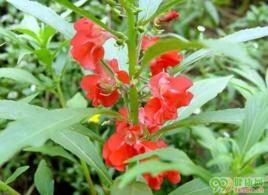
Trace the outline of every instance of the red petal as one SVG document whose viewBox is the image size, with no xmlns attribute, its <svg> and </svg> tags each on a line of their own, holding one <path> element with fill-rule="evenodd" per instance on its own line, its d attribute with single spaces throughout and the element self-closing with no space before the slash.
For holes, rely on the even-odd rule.
<svg viewBox="0 0 268 195">
<path fill-rule="evenodd" d="M 125 84 L 129 84 L 129 77 L 127 73 L 128 72 L 123 71 L 120 71 L 116 72 L 118 79 L 124 83 Z"/>
<path fill-rule="evenodd" d="M 107 95 L 102 95 L 100 94 L 99 98 L 102 105 L 106 107 L 109 107 L 113 105 L 117 102 L 119 98 L 119 94 L 117 90 L 114 90 L 110 95 L 106 96 Z"/>
<path fill-rule="evenodd" d="M 152 177 L 151 174 L 143 174 L 143 176 L 147 182 L 150 187 L 155 190 L 159 190 L 163 181 L 163 177 L 162 176 Z"/>
<path fill-rule="evenodd" d="M 164 174 L 172 184 L 176 184 L 180 182 L 181 178 L 179 172 L 177 171 L 168 171 L 164 173 Z"/>
<path fill-rule="evenodd" d="M 98 75 L 89 75 L 85 76 L 81 81 L 80 84 L 81 88 L 87 91 L 92 90 L 92 87 L 96 87 L 97 84 L 100 78 Z"/>
<path fill-rule="evenodd" d="M 149 48 L 151 46 L 156 42 L 161 39 L 160 38 L 159 36 L 144 36 L 142 40 L 141 47 L 144 51 L 145 50 Z"/>
<path fill-rule="evenodd" d="M 124 138 L 121 134 L 117 133 L 113 133 L 115 134 L 111 135 L 107 142 L 108 142 L 108 146 L 110 151 L 115 151 L 121 147 L 123 144 L 124 146 Z"/>
</svg>

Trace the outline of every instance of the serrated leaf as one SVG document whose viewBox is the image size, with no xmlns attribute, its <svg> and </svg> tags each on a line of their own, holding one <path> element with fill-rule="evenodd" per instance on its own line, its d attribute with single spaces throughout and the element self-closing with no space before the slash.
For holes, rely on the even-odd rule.
<svg viewBox="0 0 268 195">
<path fill-rule="evenodd" d="M 233 76 L 229 76 L 225 77 L 222 77 L 207 79 L 195 82 L 193 86 L 189 89 L 193 95 L 193 99 L 192 99 L 190 104 L 186 107 L 182 107 L 178 112 L 179 120 L 185 119 L 186 118 L 191 115 L 194 111 L 202 106 L 209 101 L 216 97 L 219 93 L 223 91 L 232 77 Z"/>
<path fill-rule="evenodd" d="M 41 195 L 53 195 L 54 193 L 54 182 L 53 178 L 52 173 L 45 160 L 41 160 L 35 173 L 34 178 L 34 183 L 37 189 L 40 194 Z"/>
<path fill-rule="evenodd" d="M 195 125 L 215 123 L 224 123 L 229 124 L 240 125 L 241 124 L 244 117 L 244 110 L 242 109 L 236 108 L 238 109 L 230 109 L 214 111 L 210 111 L 201 113 L 200 114 L 191 116 L 185 119 L 169 123 L 156 132 L 153 136 L 161 135 L 161 136 L 169 132 L 178 128 L 185 127 L 187 127 Z"/>
<path fill-rule="evenodd" d="M 111 195 L 153 195 L 152 190 L 144 183 L 136 181 L 131 183 L 128 185 L 122 188 L 119 187 L 119 180 L 116 180 L 112 186 L 111 189 Z"/>
<path fill-rule="evenodd" d="M 263 93 L 258 93 L 249 98 L 246 104 L 245 111 L 245 117 L 239 130 L 238 129 L 237 141 L 243 154 L 244 154 L 257 142 L 258 142 L 268 124 L 268 93 L 266 92 L 261 92 Z"/>
<path fill-rule="evenodd" d="M 162 54 L 169 51 L 179 50 L 188 49 L 200 48 L 204 46 L 203 45 L 199 43 L 195 42 L 191 42 L 185 41 L 181 39 L 175 38 L 171 38 L 167 39 L 164 39 L 160 40 L 150 47 L 147 50 L 144 54 L 141 64 L 141 67 L 139 73 L 148 65 L 150 61 Z"/>
<path fill-rule="evenodd" d="M 53 10 L 37 2 L 28 0 L 19 0 L 21 1 L 13 0 L 7 0 L 7 2 L 8 2 L 18 9 L 35 17 L 52 27 L 63 34 L 66 38 L 71 39 L 75 33 L 72 25 L 65 20 L 54 12 Z"/>
<path fill-rule="evenodd" d="M 211 189 L 210 186 L 201 180 L 199 179 L 193 179 L 195 180 L 191 180 L 191 181 L 184 184 L 168 194 L 169 195 L 214 195 L 214 194 Z"/>
<path fill-rule="evenodd" d="M 111 184 L 112 182 L 106 168 L 98 154 L 93 143 L 85 136 L 73 131 L 66 129 L 62 131 L 60 131 L 52 136 L 52 140 L 63 147 L 71 152 L 78 157 L 83 160 L 90 166 L 95 169 L 98 173 L 107 183 L 107 184 Z"/>
<path fill-rule="evenodd" d="M 5 183 L 8 184 L 9 184 L 16 180 L 16 178 L 20 176 L 22 174 L 29 169 L 29 166 L 25 166 L 17 168 L 13 174 L 9 177 L 6 179 Z"/>
<path fill-rule="evenodd" d="M 34 76 L 29 72 L 25 70 L 18 68 L 0 68 L 0 78 L 7 78 L 12 79 L 19 82 L 29 83 L 30 84 L 41 85 L 41 82 Z"/>
</svg>

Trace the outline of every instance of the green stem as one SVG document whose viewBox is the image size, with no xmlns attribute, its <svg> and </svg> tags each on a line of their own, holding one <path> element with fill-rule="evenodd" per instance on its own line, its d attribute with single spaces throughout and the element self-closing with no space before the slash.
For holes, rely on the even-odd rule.
<svg viewBox="0 0 268 195">
<path fill-rule="evenodd" d="M 125 8 L 128 19 L 128 42 L 127 40 L 128 48 L 129 68 L 129 73 L 131 80 L 131 86 L 129 91 L 130 107 L 130 117 L 133 123 L 136 124 L 138 123 L 138 109 L 139 105 L 138 98 L 138 94 L 136 86 L 136 82 L 135 84 L 134 79 L 136 73 L 137 57 L 137 39 L 136 20 L 136 16 L 134 12 L 131 8 L 133 4 L 133 0 L 127 1 L 127 2 L 124 0 L 120 1 L 123 7 Z"/>
<path fill-rule="evenodd" d="M 20 195 L 20 193 L 15 190 L 8 185 L 1 181 L 0 182 L 0 191 L 8 193 L 10 195 Z"/>
<path fill-rule="evenodd" d="M 94 185 L 92 180 L 90 174 L 89 170 L 85 161 L 81 160 L 81 165 L 83 172 L 88 184 L 89 190 L 91 195 L 96 195 L 96 193 Z"/>
<path fill-rule="evenodd" d="M 60 83 L 58 80 L 56 85 L 57 91 L 57 93 L 60 103 L 63 108 L 66 107 L 65 99 L 63 95 L 62 89 L 61 88 Z"/>
</svg>

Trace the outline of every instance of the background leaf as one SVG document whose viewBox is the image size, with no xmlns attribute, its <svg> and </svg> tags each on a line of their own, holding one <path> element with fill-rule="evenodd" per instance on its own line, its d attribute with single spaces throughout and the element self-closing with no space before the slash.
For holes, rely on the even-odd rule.
<svg viewBox="0 0 268 195">
<path fill-rule="evenodd" d="M 25 70 L 17 68 L 0 68 L 0 78 L 7 78 L 12 79 L 21 82 L 23 82 L 37 85 L 41 85 L 40 81 L 29 72 Z"/>
<path fill-rule="evenodd" d="M 7 0 L 7 2 L 8 2 L 18 9 L 35 17 L 52 27 L 63 34 L 66 38 L 71 39 L 75 33 L 72 25 L 66 21 L 52 10 L 49 8 L 39 3 L 34 1 L 24 0 L 16 1 L 18 0 Z"/>
<path fill-rule="evenodd" d="M 6 179 L 5 183 L 8 184 L 9 184 L 16 180 L 16 178 L 20 176 L 22 174 L 29 169 L 29 166 L 25 166 L 17 168 L 13 174 L 9 177 Z"/>
<path fill-rule="evenodd" d="M 214 194 L 211 189 L 206 183 L 199 179 L 194 179 L 191 181 L 186 183 L 179 187 L 175 190 L 169 193 L 168 195 L 214 195 Z"/>
<path fill-rule="evenodd" d="M 252 147 L 254 143 L 258 142 L 261 137 L 263 134 L 265 128 L 267 128 L 268 122 L 268 93 L 266 92 L 262 92 L 264 93 L 259 93 L 249 98 L 246 104 L 245 111 L 245 117 L 239 130 L 238 129 L 237 141 L 243 154 L 244 154 Z"/>
<path fill-rule="evenodd" d="M 50 169 L 47 165 L 46 161 L 42 160 L 41 160 L 39 164 L 35 174 L 34 177 L 34 183 L 38 191 L 41 195 L 53 195 L 54 191 L 54 182 L 51 170 Z"/>
</svg>

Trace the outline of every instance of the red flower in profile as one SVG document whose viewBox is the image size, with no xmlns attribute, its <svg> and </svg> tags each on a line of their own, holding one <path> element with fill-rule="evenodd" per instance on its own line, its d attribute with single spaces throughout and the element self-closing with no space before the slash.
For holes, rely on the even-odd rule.
<svg viewBox="0 0 268 195">
<path fill-rule="evenodd" d="M 153 96 L 161 99 L 165 101 L 170 107 L 174 107 L 178 108 L 183 106 L 187 106 L 190 102 L 192 98 L 192 94 L 191 93 L 187 91 L 192 85 L 192 81 L 189 79 L 183 76 L 172 77 L 167 73 L 162 72 L 152 77 L 150 81 L 149 80 L 149 84 Z"/>
<path fill-rule="evenodd" d="M 141 47 L 144 51 L 146 50 L 155 43 L 159 40 L 160 40 L 160 37 L 158 36 L 144 36 L 142 40 Z"/>
<path fill-rule="evenodd" d="M 78 20 L 74 25 L 76 32 L 75 36 L 73 37 L 71 41 L 71 45 L 73 46 L 71 50 L 71 54 L 75 60 L 76 60 L 86 69 L 90 69 L 94 71 L 96 70 L 96 67 L 101 59 L 103 59 L 104 55 L 104 50 L 103 45 L 107 39 L 108 39 L 113 36 L 109 33 L 105 31 L 100 27 L 91 21 L 86 18 L 81 18 L 83 19 Z"/>
<path fill-rule="evenodd" d="M 80 84 L 82 89 L 86 90 L 87 92 L 87 98 L 92 100 L 92 105 L 95 106 L 102 105 L 106 107 L 109 107 L 113 105 L 118 101 L 119 97 L 120 96 L 118 91 L 117 86 L 116 80 L 103 69 L 99 68 L 98 70 L 99 74 L 94 74 L 85 76 L 82 80 Z M 128 75 L 127 73 L 123 71 L 119 71 L 118 64 L 116 59 L 112 59 L 114 60 L 107 61 L 107 63 L 118 78 L 122 83 L 128 84 L 129 80 Z"/>
<path fill-rule="evenodd" d="M 156 176 L 153 176 L 149 173 L 144 173 L 143 176 L 147 182 L 150 187 L 155 190 L 159 190 L 163 181 L 165 177 L 173 184 L 176 184 L 180 182 L 181 178 L 180 179 L 180 174 L 178 171 L 170 170 L 171 171 L 167 171 L 163 172 Z M 167 145 L 163 140 L 159 140 L 155 142 L 149 141 L 144 141 L 139 143 L 136 147 L 138 151 L 139 155 L 140 154 L 152 151 L 160 148 L 164 148 L 168 146 Z M 150 159 L 145 159 L 141 161 L 143 162 Z"/>
<path fill-rule="evenodd" d="M 181 15 L 177 12 L 173 10 L 167 13 L 162 17 L 158 19 L 160 20 L 157 20 L 161 23 L 166 23 L 171 21 L 175 19 L 179 16 Z"/>
<path fill-rule="evenodd" d="M 175 51 L 171 51 L 161 54 L 161 55 L 150 62 L 150 66 L 151 72 L 153 76 L 161 72 L 166 71 L 167 68 L 169 67 L 173 67 L 179 64 L 180 64 L 183 59 L 183 57 L 179 52 Z M 144 36 L 142 40 L 141 48 L 145 51 L 151 46 L 159 40 L 160 40 L 160 37 L 156 36 Z"/>
</svg>

